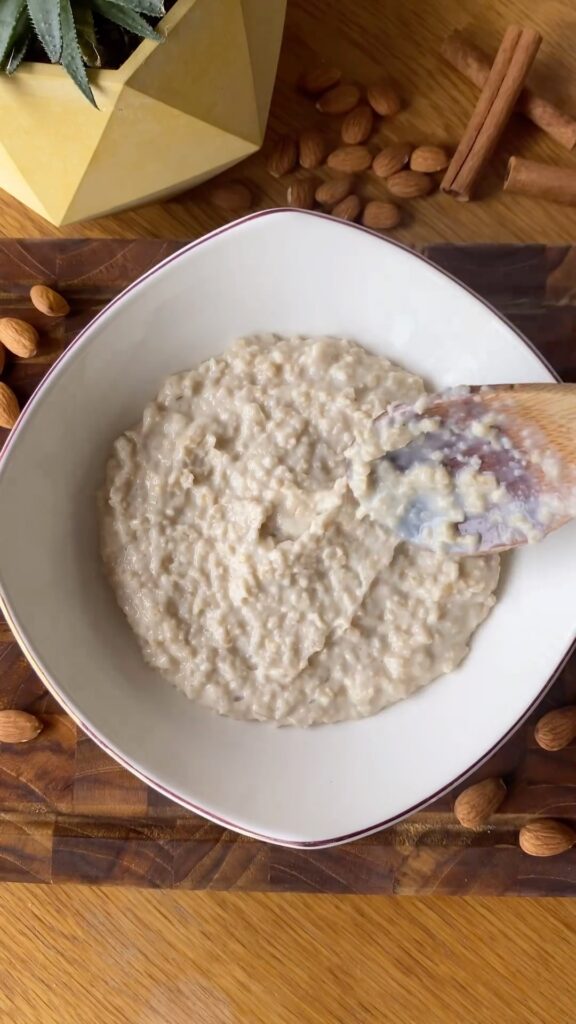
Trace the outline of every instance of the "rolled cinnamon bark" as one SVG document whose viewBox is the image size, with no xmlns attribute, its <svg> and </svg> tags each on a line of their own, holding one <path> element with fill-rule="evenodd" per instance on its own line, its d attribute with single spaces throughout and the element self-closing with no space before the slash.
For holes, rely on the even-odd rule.
<svg viewBox="0 0 576 1024">
<path fill-rule="evenodd" d="M 514 156 L 509 159 L 506 177 L 504 183 L 504 191 L 546 199 L 558 203 L 569 205 L 576 205 L 576 170 L 548 165 Z"/>
<path fill-rule="evenodd" d="M 570 150 L 576 145 L 576 119 L 570 116 L 544 97 L 537 95 L 530 87 L 525 87 L 519 97 L 516 109 L 525 115 L 538 127 L 556 141 Z M 465 38 L 461 32 L 455 30 L 443 43 L 441 52 L 445 59 L 465 77 L 480 89 L 484 86 L 490 72 L 491 62 L 488 56 L 476 45 Z"/>
<path fill-rule="evenodd" d="M 440 186 L 442 191 L 454 196 L 461 201 L 468 200 L 509 119 L 542 40 L 538 31 L 511 25 L 506 31 L 475 108 Z"/>
</svg>

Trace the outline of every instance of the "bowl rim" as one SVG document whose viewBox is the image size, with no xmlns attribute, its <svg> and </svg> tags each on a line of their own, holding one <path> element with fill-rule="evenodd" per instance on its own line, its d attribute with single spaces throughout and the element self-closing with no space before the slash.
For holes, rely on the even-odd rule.
<svg viewBox="0 0 576 1024">
<path fill-rule="evenodd" d="M 551 687 L 576 648 L 576 636 L 570 643 L 551 674 L 525 711 L 486 752 L 456 777 L 428 796 L 391 817 L 346 834 L 310 841 L 291 841 L 250 830 L 199 805 L 154 779 L 108 742 L 104 736 L 83 718 L 74 705 L 60 691 L 58 685 L 37 662 L 21 630 L 13 620 L 0 582 L 0 608 L 23 654 L 46 688 L 80 728 L 116 761 L 146 784 L 187 809 L 236 832 L 276 845 L 300 849 L 324 848 L 352 841 L 390 827 L 427 806 L 457 786 L 482 766 L 517 730 L 529 717 Z M 335 220 L 331 215 L 323 212 L 280 207 L 256 212 L 227 224 L 183 246 L 151 268 L 115 296 L 73 339 L 51 366 L 27 403 L 0 452 L 0 470 L 15 441 L 25 425 L 30 411 L 42 398 L 45 386 L 60 365 L 100 319 L 137 287 L 175 261 L 214 238 L 239 228 L 248 223 L 265 217 L 286 216 L 293 218 L 313 217 L 329 221 Z M 536 347 L 513 323 L 473 289 L 418 250 L 363 226 L 349 222 L 340 222 L 347 228 L 368 234 L 393 247 L 401 250 L 424 263 L 465 291 L 503 323 L 533 354 L 557 383 L 562 379 Z"/>
</svg>

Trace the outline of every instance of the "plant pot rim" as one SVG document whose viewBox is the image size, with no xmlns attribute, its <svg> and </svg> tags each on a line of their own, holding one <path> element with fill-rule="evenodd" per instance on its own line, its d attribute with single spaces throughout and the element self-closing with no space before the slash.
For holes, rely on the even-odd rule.
<svg viewBox="0 0 576 1024">
<path fill-rule="evenodd" d="M 92 85 L 97 84 L 120 85 L 124 83 L 147 58 L 154 49 L 164 44 L 148 39 L 143 39 L 136 47 L 119 68 L 113 69 L 88 67 L 87 72 Z M 71 86 L 76 87 L 65 70 L 61 65 L 48 62 L 24 61 L 18 69 L 13 81 L 17 82 L 18 78 L 41 78 L 62 79 L 70 81 Z M 174 5 L 159 22 L 157 28 L 167 37 L 198 0 L 176 0 Z"/>
</svg>

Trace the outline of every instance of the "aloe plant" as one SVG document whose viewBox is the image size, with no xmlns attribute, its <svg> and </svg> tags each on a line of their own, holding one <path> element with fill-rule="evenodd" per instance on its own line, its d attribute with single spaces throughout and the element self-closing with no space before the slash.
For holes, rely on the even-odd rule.
<svg viewBox="0 0 576 1024">
<path fill-rule="evenodd" d="M 9 75 L 13 74 L 38 40 L 50 62 L 62 65 L 87 99 L 96 106 L 86 70 L 87 66 L 102 67 L 102 44 L 110 30 L 119 31 L 124 36 L 130 34 L 159 41 L 163 40 L 149 19 L 159 19 L 164 13 L 163 0 L 0 0 L 0 70 Z"/>
</svg>

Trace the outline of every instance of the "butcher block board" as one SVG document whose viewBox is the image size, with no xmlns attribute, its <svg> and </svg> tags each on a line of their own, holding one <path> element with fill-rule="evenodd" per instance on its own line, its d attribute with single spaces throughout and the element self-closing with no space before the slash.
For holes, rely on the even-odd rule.
<svg viewBox="0 0 576 1024">
<path fill-rule="evenodd" d="M 234 834 L 182 809 L 129 774 L 87 738 L 61 710 L 23 658 L 5 623 L 0 621 L 0 708 L 24 708 L 40 716 L 45 726 L 37 740 L 23 745 L 0 745 L 0 880 L 61 883 L 68 882 L 222 890 L 407 894 L 450 893 L 576 895 L 576 849 L 553 859 L 529 859 L 517 846 L 518 828 L 531 816 L 545 814 L 576 822 L 576 745 L 554 755 L 538 749 L 533 738 L 533 723 L 543 711 L 576 698 L 576 658 L 571 658 L 538 711 L 475 777 L 504 774 L 510 790 L 508 798 L 489 826 L 473 833 L 460 828 L 451 812 L 453 793 L 406 821 L 372 837 L 328 850 L 295 850 L 278 848 Z M 25 402 L 57 356 L 106 303 L 143 273 L 182 246 L 183 242 L 94 240 L 0 241 L 0 316 L 23 316 L 40 326 L 43 340 L 39 355 L 30 361 L 10 361 L 3 377 Z M 433 245 L 424 250 L 427 256 L 485 297 L 525 333 L 567 381 L 576 381 L 576 246 Z M 73 310 L 67 319 L 51 323 L 30 307 L 29 287 L 43 280 L 65 293 Z M 23 510 L 23 528 L 33 529 L 37 510 Z"/>
</svg>

